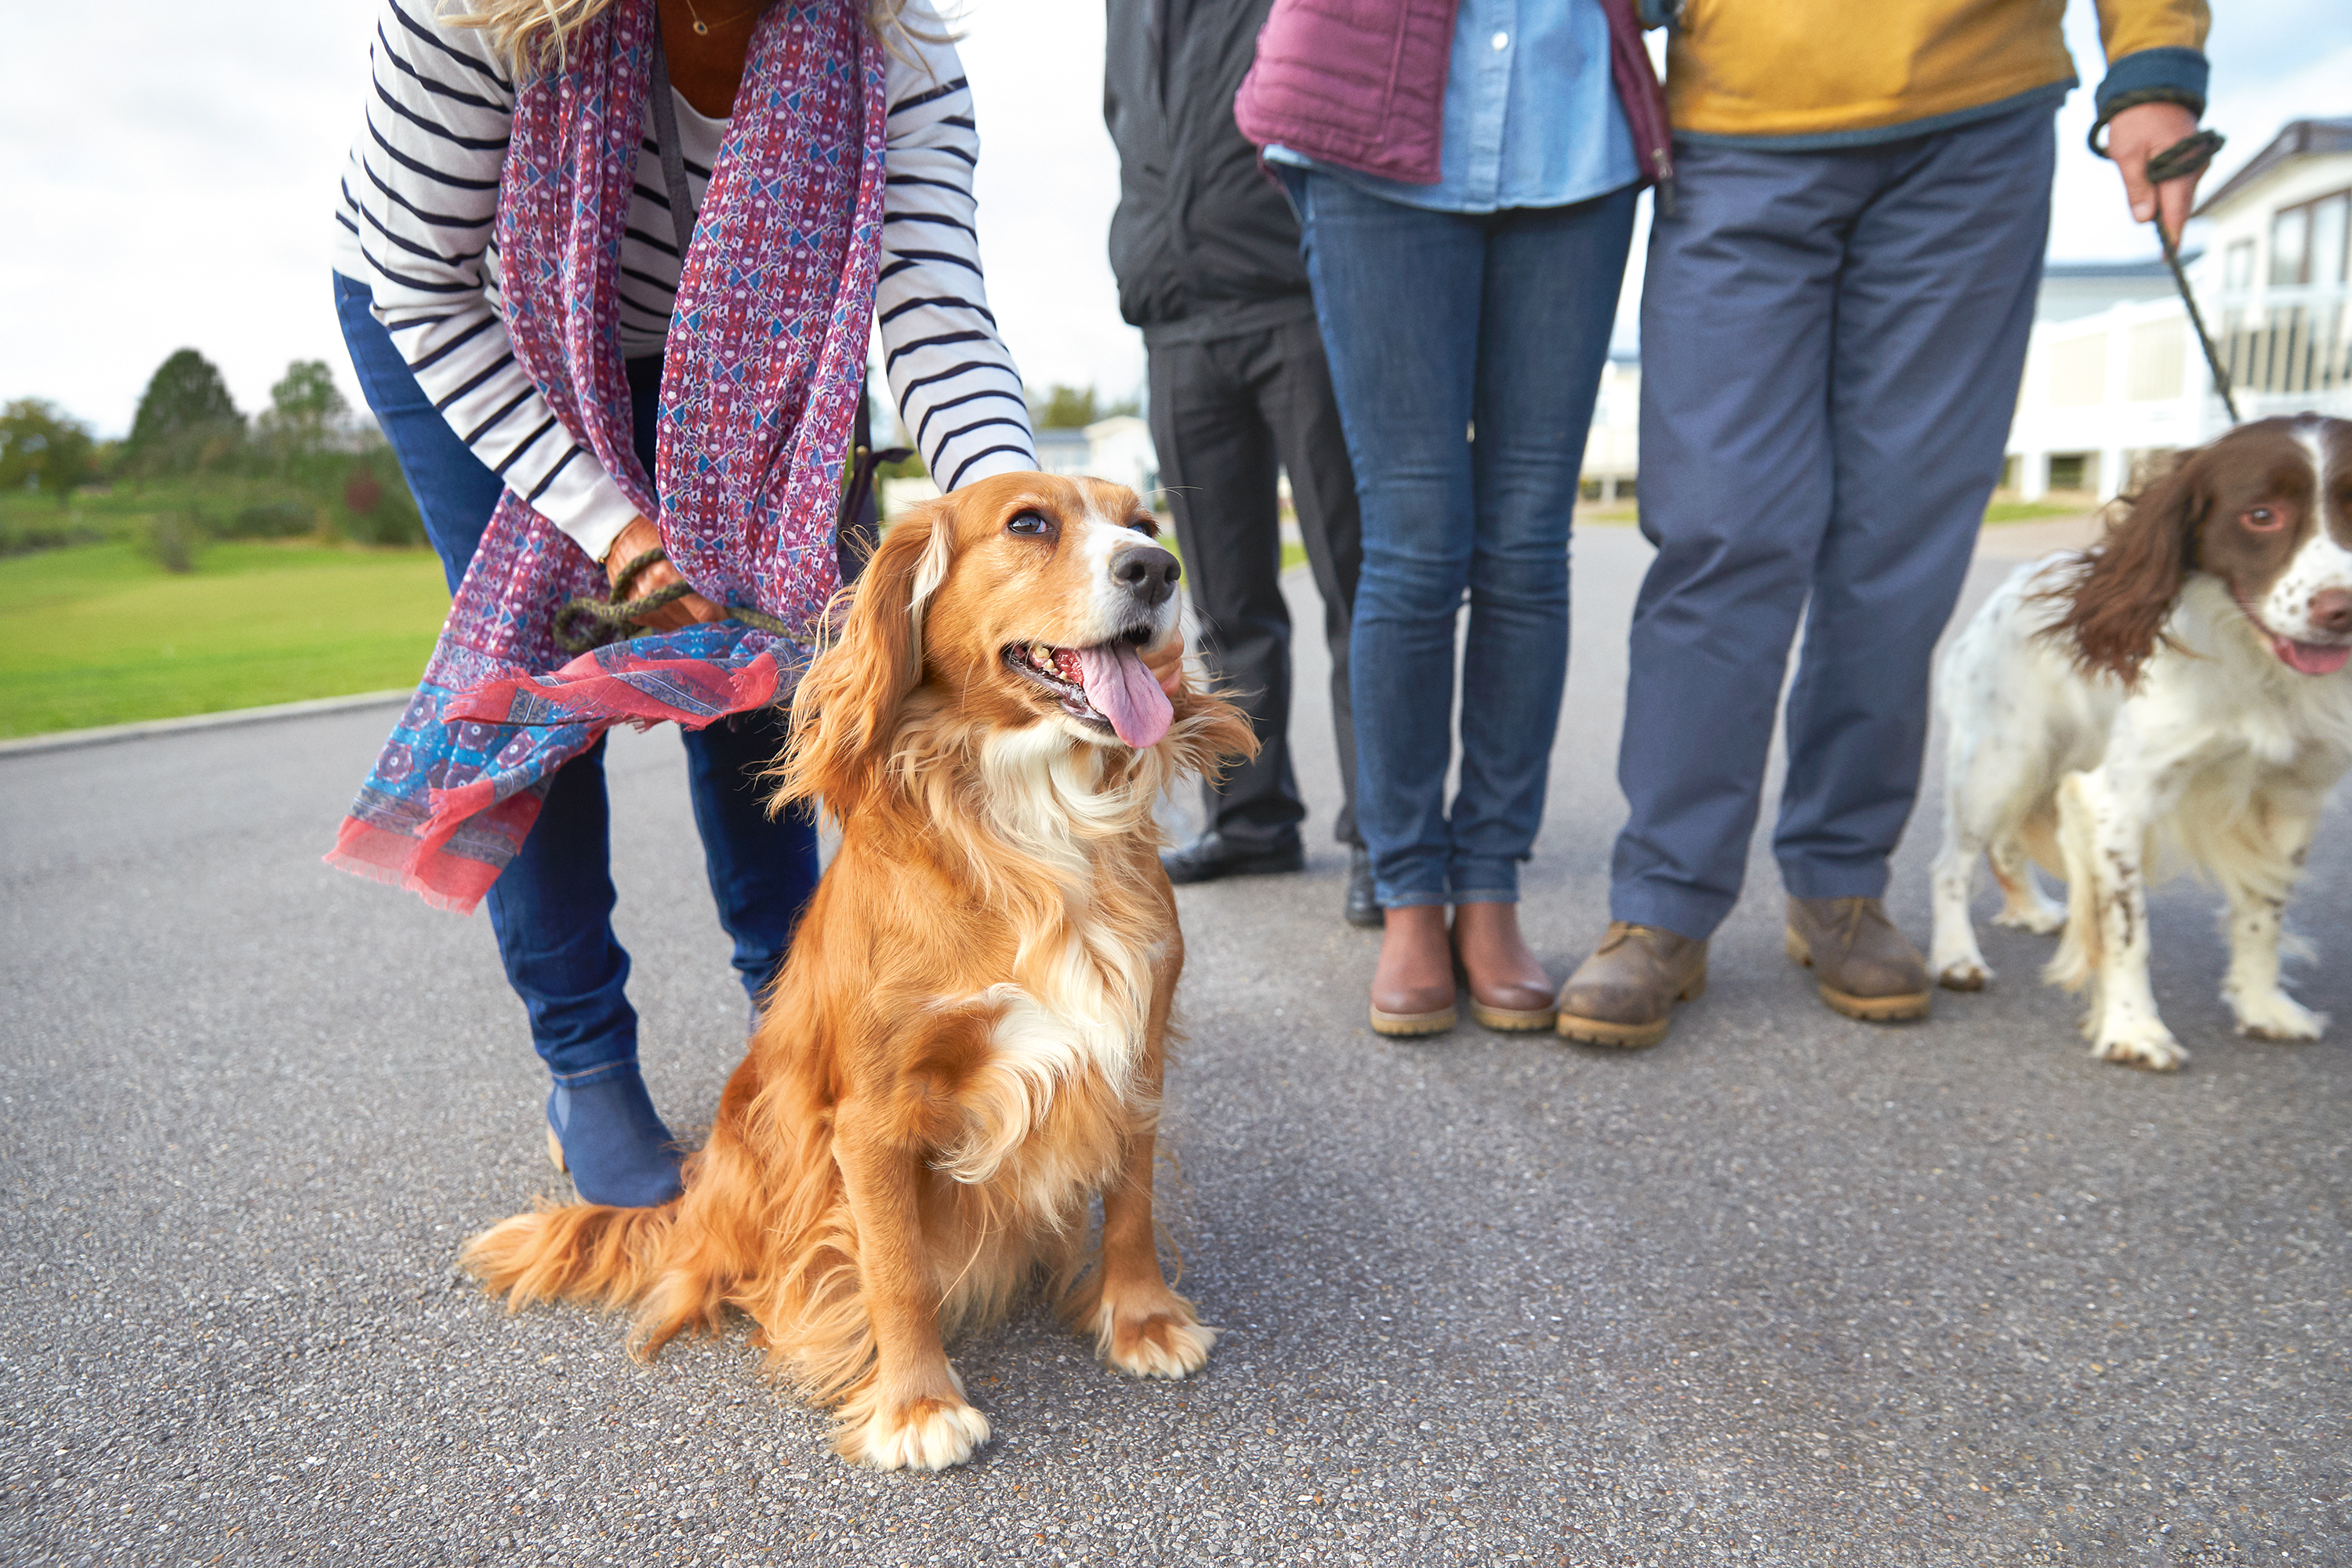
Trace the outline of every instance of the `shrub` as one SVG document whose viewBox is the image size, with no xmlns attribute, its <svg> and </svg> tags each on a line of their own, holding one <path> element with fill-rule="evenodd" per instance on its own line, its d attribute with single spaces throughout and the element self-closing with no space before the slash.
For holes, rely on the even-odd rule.
<svg viewBox="0 0 2352 1568">
<path fill-rule="evenodd" d="M 203 515 L 192 509 L 184 511 L 175 510 L 155 512 L 142 520 L 136 540 L 141 550 L 172 574 L 188 574 L 195 571 L 195 552 L 205 529 Z"/>
<path fill-rule="evenodd" d="M 215 530 L 220 537 L 241 539 L 264 539 L 298 537 L 317 532 L 319 525 L 319 512 L 317 507 L 295 500 L 278 500 L 244 508 Z"/>
</svg>

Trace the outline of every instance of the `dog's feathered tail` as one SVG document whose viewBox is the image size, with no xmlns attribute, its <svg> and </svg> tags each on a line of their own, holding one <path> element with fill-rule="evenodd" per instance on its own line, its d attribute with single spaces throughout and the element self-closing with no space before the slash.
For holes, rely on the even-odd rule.
<svg viewBox="0 0 2352 1568">
<path fill-rule="evenodd" d="M 654 1208 L 625 1208 L 594 1205 L 545 1205 L 502 1222 L 467 1242 L 459 1261 L 513 1311 L 542 1300 L 572 1300 L 614 1308 L 633 1305 L 643 1297 L 660 1266 L 660 1243 L 676 1220 L 677 1201 Z"/>
</svg>

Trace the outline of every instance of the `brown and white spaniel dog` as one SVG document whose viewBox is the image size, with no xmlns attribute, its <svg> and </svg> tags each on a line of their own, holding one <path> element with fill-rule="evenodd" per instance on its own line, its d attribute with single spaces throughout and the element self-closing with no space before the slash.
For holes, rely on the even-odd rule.
<svg viewBox="0 0 2352 1568">
<path fill-rule="evenodd" d="M 1099 481 L 1018 473 L 974 484 L 892 525 L 856 586 L 836 642 L 815 660 L 797 692 L 778 802 L 822 797 L 844 831 L 704 1148 L 686 1162 L 683 1196 L 656 1210 L 565 1205 L 509 1218 L 468 1244 L 467 1264 L 513 1307 L 553 1297 L 635 1309 L 636 1341 L 648 1354 L 682 1331 L 715 1331 L 730 1307 L 751 1317 L 772 1369 L 836 1416 L 837 1451 L 873 1467 L 936 1469 L 964 1461 L 990 1435 L 943 1350 L 943 1338 L 998 1316 L 1034 1278 L 1049 1280 L 1066 1315 L 1119 1371 L 1181 1378 L 1202 1365 L 1215 1335 L 1166 1283 L 1156 1254 L 1152 1212 L 1154 1131 L 1182 943 L 1151 810 L 1170 782 L 1255 749 L 1238 710 L 1186 687 L 1171 701 L 1139 656 L 1179 636 L 1178 568 L 1132 491 Z M 1098 1248 L 1083 1247 L 1095 1195 L 1104 1212 Z"/>
<path fill-rule="evenodd" d="M 2317 1038 L 2326 1022 L 2280 987 L 2282 919 L 2326 796 L 2352 759 L 2352 421 L 2306 416 L 2252 423 L 2184 456 L 2088 553 L 2062 555 L 2022 569 L 1990 599 L 1950 648 L 1938 675 L 1937 703 L 1948 727 L 1946 844 L 1935 867 L 1932 968 L 1944 986 L 1973 991 L 1990 979 L 1968 909 L 1978 856 L 1987 855 L 2006 900 L 1998 923 L 2065 934 L 2047 977 L 2092 993 L 2085 1029 L 2097 1057 L 2158 1069 L 2176 1069 L 2187 1057 L 2159 1017 L 2151 988 L 2145 888 L 2154 865 L 2190 864 L 2220 882 L 2227 897 L 2231 959 L 2221 992 L 2242 1034 L 2283 1041 Z M 2036 887 L 2030 860 L 2064 875 L 2069 899 L 2062 910 Z"/>
</svg>

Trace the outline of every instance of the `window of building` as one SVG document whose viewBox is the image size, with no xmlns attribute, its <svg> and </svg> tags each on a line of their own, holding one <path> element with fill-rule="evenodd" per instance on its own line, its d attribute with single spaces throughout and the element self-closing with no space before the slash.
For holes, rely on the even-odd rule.
<svg viewBox="0 0 2352 1568">
<path fill-rule="evenodd" d="M 2305 270 L 2308 258 L 2312 210 L 2307 205 L 2281 210 L 2273 217 L 2269 281 L 2273 286 L 2292 286 L 2305 282 Z"/>
<path fill-rule="evenodd" d="M 2273 218 L 2269 281 L 2274 285 L 2336 285 L 2346 280 L 2347 274 L 2347 218 L 2352 216 L 2352 192 L 2339 192 L 2278 211 Z"/>
<path fill-rule="evenodd" d="M 2053 490 L 2083 491 L 2095 488 L 2097 479 L 2097 453 L 2052 453 L 2048 458 L 2048 489 Z"/>
<path fill-rule="evenodd" d="M 2252 239 L 2248 239 L 2231 243 L 2224 256 L 2224 288 L 2232 291 L 2242 291 L 2251 287 L 2253 280 L 2256 245 Z"/>
<path fill-rule="evenodd" d="M 2319 285 L 2336 284 L 2347 280 L 2347 216 L 2352 216 L 2352 192 L 2339 193 L 2313 204 L 2310 269 L 2310 281 Z"/>
</svg>

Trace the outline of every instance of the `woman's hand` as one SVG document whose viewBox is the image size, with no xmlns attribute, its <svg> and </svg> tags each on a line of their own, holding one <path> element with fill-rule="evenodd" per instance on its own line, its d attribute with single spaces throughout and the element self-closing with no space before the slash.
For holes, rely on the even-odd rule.
<svg viewBox="0 0 2352 1568">
<path fill-rule="evenodd" d="M 1184 643 L 1181 635 L 1172 635 L 1160 645 L 1144 652 L 1140 657 L 1147 668 L 1158 681 L 1163 690 L 1171 700 L 1182 693 L 1185 687 L 1185 673 L 1183 668 Z"/>
<path fill-rule="evenodd" d="M 676 631 L 698 623 L 711 623 L 724 618 L 724 612 L 700 595 L 690 593 L 646 615 L 641 625 L 656 631 Z M 662 544 L 656 529 L 650 521 L 639 516 L 627 524 L 614 540 L 604 562 L 609 583 L 614 583 L 631 561 Z M 630 585 L 630 598 L 641 599 L 667 586 L 683 584 L 684 579 L 666 559 L 639 572 Z"/>
</svg>

